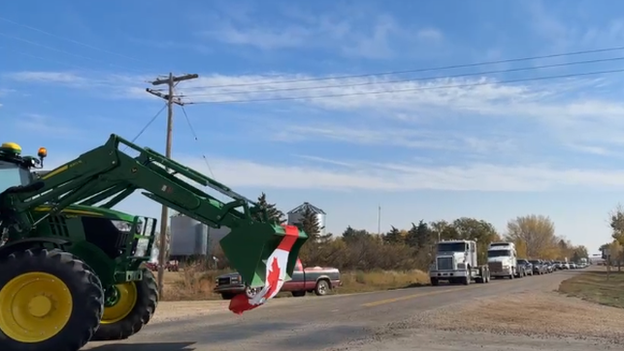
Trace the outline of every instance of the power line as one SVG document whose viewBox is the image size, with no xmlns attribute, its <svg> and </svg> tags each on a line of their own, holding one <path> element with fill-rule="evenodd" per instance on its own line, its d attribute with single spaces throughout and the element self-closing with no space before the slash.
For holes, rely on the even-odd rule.
<svg viewBox="0 0 624 351">
<path fill-rule="evenodd" d="M 207 86 L 203 88 L 216 88 L 235 87 L 250 86 L 272 84 L 281 84 L 305 82 L 333 80 L 379 76 L 396 75 L 414 73 L 420 73 L 432 71 L 438 71 L 465 68 L 471 68 L 492 65 L 536 60 L 571 56 L 618 51 L 624 50 L 624 45 L 617 47 L 613 47 L 580 51 L 552 54 L 537 56 L 525 57 L 499 60 L 476 62 L 478 63 L 460 64 L 417 69 L 393 71 L 352 75 L 347 75 L 328 77 L 324 77 L 297 79 L 276 81 L 261 81 L 244 83 L 217 85 Z"/>
<path fill-rule="evenodd" d="M 127 59 L 143 63 L 148 63 L 145 61 L 141 60 L 122 54 L 101 48 L 82 42 L 69 38 L 65 37 L 34 27 L 20 23 L 14 21 L 0 16 L 0 21 L 2 21 L 15 25 L 28 29 L 62 40 L 76 44 L 87 48 L 105 53 Z"/>
<path fill-rule="evenodd" d="M 160 115 L 166 108 L 167 106 L 166 102 L 161 109 L 155 114 L 141 130 L 131 141 L 133 144 L 149 127 Z"/>
<path fill-rule="evenodd" d="M 280 97 L 271 98 L 211 101 L 195 102 L 189 102 L 184 104 L 223 104 L 246 103 L 266 102 L 277 101 L 304 100 L 328 98 L 335 98 L 366 95 L 376 95 L 402 93 L 431 90 L 443 89 L 464 88 L 497 84 L 506 84 L 524 82 L 550 80 L 579 77 L 606 74 L 623 73 L 624 69 L 617 69 L 615 70 L 610 70 L 571 74 L 517 79 L 507 80 L 503 80 L 495 82 L 485 82 L 438 86 L 400 89 L 385 90 L 381 91 L 361 92 L 338 94 L 333 94 L 310 96 Z"/>
<path fill-rule="evenodd" d="M 129 68 L 109 63 L 108 62 L 81 55 L 72 53 L 64 50 L 59 49 L 42 44 L 26 39 L 19 37 L 0 32 L 0 36 L 30 44 L 36 46 L 49 50 L 54 51 L 68 55 L 78 58 L 91 61 L 95 63 L 132 71 L 141 72 L 138 70 Z"/>
<path fill-rule="evenodd" d="M 222 92 L 203 93 L 184 95 L 180 97 L 198 97 L 226 95 L 259 94 L 264 93 L 288 91 L 302 91 L 349 87 L 398 83 L 445 79 L 446 78 L 457 78 L 497 74 L 510 73 L 543 69 L 550 68 L 566 67 L 570 66 L 608 62 L 623 61 L 624 57 L 615 57 L 613 58 L 599 59 L 564 63 L 552 64 L 528 67 L 515 68 L 489 71 L 440 76 L 412 78 L 390 80 L 379 82 L 370 81 L 350 84 L 339 84 L 308 87 L 296 87 L 286 88 L 266 89 L 254 91 L 244 91 Z"/>
<path fill-rule="evenodd" d="M 0 46 L 0 50 L 5 51 L 10 51 L 16 53 L 20 55 L 27 56 L 40 60 L 62 65 L 64 65 L 90 71 L 98 72 L 97 70 L 94 70 L 85 66 L 73 64 L 71 63 L 60 61 L 55 60 L 44 57 L 31 54 L 26 52 L 15 50 L 11 48 Z M 104 72 L 105 71 L 101 71 L 99 72 Z"/>
<path fill-rule="evenodd" d="M 194 128 L 190 120 L 184 107 L 184 105 L 180 105 L 181 108 L 184 116 L 190 129 L 195 141 L 199 143 L 199 140 Z M 212 178 L 216 180 L 216 178 L 214 174 L 211 166 L 205 154 L 202 154 L 202 157 L 205 163 Z"/>
</svg>

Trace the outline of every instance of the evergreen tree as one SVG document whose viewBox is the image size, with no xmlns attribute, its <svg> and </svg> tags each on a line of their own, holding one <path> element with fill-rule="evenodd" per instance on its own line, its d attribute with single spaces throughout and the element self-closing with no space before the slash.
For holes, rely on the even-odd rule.
<svg viewBox="0 0 624 351">
<path fill-rule="evenodd" d="M 405 242 L 408 246 L 413 247 L 417 247 L 418 245 L 418 227 L 413 223 L 412 222 L 412 226 L 407 232 L 407 234 L 405 238 Z"/>
<path fill-rule="evenodd" d="M 384 243 L 391 244 L 397 244 L 402 242 L 403 240 L 400 230 L 393 226 L 392 226 L 390 231 L 383 236 Z"/>
<path fill-rule="evenodd" d="M 322 229 L 319 222 L 317 215 L 311 208 L 307 207 L 303 213 L 302 213 L 299 225 L 301 229 L 308 235 L 309 241 L 313 241 L 315 242 L 319 240 L 320 233 Z"/>
<path fill-rule="evenodd" d="M 350 226 L 348 226 L 342 234 L 343 240 L 346 242 L 355 242 L 360 240 L 365 239 L 371 236 L 372 235 L 365 230 L 359 230 L 355 229 Z"/>
<path fill-rule="evenodd" d="M 284 224 L 286 221 L 284 213 L 278 209 L 275 204 L 268 203 L 266 198 L 266 194 L 264 192 L 258 197 L 256 209 L 260 211 L 254 214 L 254 218 L 257 220 L 262 220 L 261 215 L 263 209 L 266 213 L 269 221 L 274 222 L 278 224 Z"/>
</svg>

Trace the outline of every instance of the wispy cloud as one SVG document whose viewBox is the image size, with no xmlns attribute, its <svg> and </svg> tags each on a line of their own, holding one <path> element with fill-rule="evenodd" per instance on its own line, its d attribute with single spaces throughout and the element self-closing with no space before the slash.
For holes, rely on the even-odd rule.
<svg viewBox="0 0 624 351">
<path fill-rule="evenodd" d="M 307 158 L 311 163 L 297 165 L 267 164 L 245 160 L 211 159 L 211 166 L 215 170 L 217 179 L 227 179 L 229 185 L 235 187 L 354 190 L 405 191 L 426 189 L 472 191 L 542 191 L 571 187 L 593 189 L 624 189 L 624 171 L 589 170 L 579 169 L 554 168 L 546 165 L 535 165 L 507 167 L 483 163 L 473 164 L 462 167 L 458 166 L 435 167 L 429 166 L 415 166 L 411 164 L 392 164 L 384 163 L 370 164 L 347 161 Z M 187 157 L 180 159 L 183 163 L 208 174 L 204 160 Z"/>
<path fill-rule="evenodd" d="M 58 118 L 55 118 L 45 115 L 33 113 L 26 113 L 14 121 L 14 125 L 16 129 L 26 132 L 29 134 L 38 133 L 47 137 L 63 139 L 77 139 L 86 137 L 85 129 L 81 129 L 72 125 L 66 121 Z"/>
<path fill-rule="evenodd" d="M 428 27 L 419 28 L 410 23 L 399 23 L 395 17 L 379 11 L 365 12 L 357 8 L 345 8 L 321 14 L 309 15 L 293 8 L 283 8 L 279 17 L 270 16 L 270 21 L 263 17 L 254 16 L 254 8 L 249 8 L 233 17 L 227 7 L 223 14 L 214 13 L 209 16 L 211 20 L 202 22 L 204 28 L 198 32 L 200 37 L 232 45 L 244 46 L 264 50 L 302 49 L 307 51 L 317 49 L 338 50 L 343 56 L 376 59 L 385 59 L 394 57 L 400 52 L 404 56 L 418 51 L 425 45 L 440 45 L 445 37 L 439 29 Z"/>
<path fill-rule="evenodd" d="M 285 126 L 283 121 L 264 121 L 269 128 L 273 122 L 282 130 L 271 135 L 275 140 L 284 140 L 285 133 L 295 131 L 299 139 L 314 136 L 325 139 L 360 144 L 384 144 L 407 148 L 425 148 L 441 150 L 471 150 L 476 153 L 510 152 L 518 148 L 518 139 L 524 139 L 526 144 L 538 134 L 566 147 L 570 145 L 590 145 L 607 151 L 624 143 L 624 104 L 604 91 L 605 84 L 610 85 L 617 79 L 607 77 L 599 79 L 573 79 L 505 84 L 491 77 L 457 78 L 445 78 L 422 81 L 390 76 L 377 76 L 342 79 L 322 78 L 301 74 L 274 74 L 268 75 L 237 75 L 201 74 L 199 79 L 186 82 L 176 90 L 184 99 L 198 103 L 209 102 L 213 104 L 269 100 L 276 99 L 280 106 L 302 106 L 308 109 L 303 115 L 312 111 L 322 119 L 311 126 L 291 116 Z M 145 99 L 153 97 L 145 92 L 145 76 L 88 76 L 59 72 L 19 72 L 5 76 L 11 79 L 33 83 L 57 84 L 85 90 L 85 82 L 105 83 L 117 98 Z M 264 112 L 280 110 L 268 102 L 262 106 Z M 362 122 L 364 117 L 370 125 L 366 128 L 355 128 L 353 123 Z M 328 123 L 329 118 L 337 114 L 341 116 L 336 123 Z M 445 128 L 431 128 L 426 125 L 445 123 Z M 584 151 L 577 147 L 570 150 Z M 287 139 L 293 140 L 292 132 Z M 518 123 L 525 129 L 519 130 Z"/>
</svg>

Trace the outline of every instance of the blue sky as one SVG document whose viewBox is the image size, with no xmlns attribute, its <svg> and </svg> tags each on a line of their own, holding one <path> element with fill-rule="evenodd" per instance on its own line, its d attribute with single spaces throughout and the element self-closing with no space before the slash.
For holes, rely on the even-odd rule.
<svg viewBox="0 0 624 351">
<path fill-rule="evenodd" d="M 173 7 L 166 1 L 25 1 L 0 3 L 0 118 L 4 120 L 2 138 L 20 143 L 26 152 L 46 145 L 50 154 L 48 166 L 52 167 L 104 142 L 111 132 L 133 139 L 164 103 L 144 92 L 150 80 L 167 73 L 198 73 L 201 78 L 180 84 L 177 91 L 185 96 L 187 114 L 198 136 L 196 141 L 179 107 L 175 112 L 174 157 L 208 174 L 205 155 L 216 179 L 253 198 L 263 191 L 285 211 L 306 200 L 327 211 L 327 230 L 339 234 L 347 225 L 377 231 L 377 205 L 381 204 L 383 229 L 408 226 L 410 222 L 472 216 L 489 220 L 503 233 L 508 219 L 532 213 L 548 215 L 555 221 L 558 233 L 593 250 L 609 239 L 608 214 L 620 201 L 624 185 L 624 113 L 622 73 L 511 83 L 504 81 L 621 69 L 624 50 L 431 72 L 361 76 L 366 74 L 408 70 L 621 46 L 624 35 L 623 3 L 619 1 L 533 1 L 394 1 L 261 1 L 188 1 Z M 163 113 L 138 140 L 138 144 L 164 151 L 165 117 Z M 158 206 L 135 196 L 119 209 L 157 217 Z M 539 66 L 609 58 L 615 60 L 539 69 Z M 309 81 L 317 77 L 361 75 L 353 78 Z M 234 101 L 293 98 L 289 100 L 240 103 Z M 532 70 L 491 73 L 526 67 Z M 309 99 L 320 95 L 333 97 Z"/>
</svg>

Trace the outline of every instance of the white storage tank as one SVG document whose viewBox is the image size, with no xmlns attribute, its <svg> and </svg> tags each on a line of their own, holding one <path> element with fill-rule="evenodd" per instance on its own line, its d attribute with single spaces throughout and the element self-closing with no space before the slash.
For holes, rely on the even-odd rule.
<svg viewBox="0 0 624 351">
<path fill-rule="evenodd" d="M 301 221 L 303 213 L 309 208 L 316 216 L 318 220 L 319 226 L 321 229 L 319 235 L 326 235 L 326 213 L 321 209 L 305 201 L 303 204 L 293 209 L 287 213 L 287 220 L 288 224 L 292 225 L 299 224 Z"/>
<path fill-rule="evenodd" d="M 219 244 L 220 240 L 224 238 L 224 237 L 231 232 L 230 228 L 223 226 L 220 228 L 213 228 L 209 227 L 208 230 L 208 252 L 212 254 Z"/>
<path fill-rule="evenodd" d="M 198 221 L 184 215 L 176 215 L 171 217 L 171 235 L 169 247 L 169 254 L 171 257 L 182 256 L 205 255 L 207 248 L 207 231 L 203 225 Z"/>
<path fill-rule="evenodd" d="M 207 224 L 198 223 L 195 227 L 195 247 L 193 255 L 203 255 L 201 256 L 207 255 L 208 251 L 208 243 L 209 239 L 208 234 L 209 233 Z"/>
</svg>

